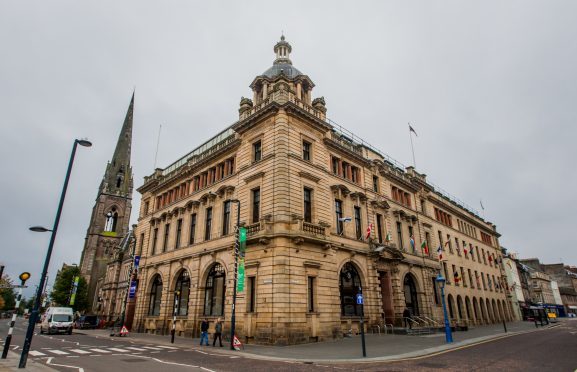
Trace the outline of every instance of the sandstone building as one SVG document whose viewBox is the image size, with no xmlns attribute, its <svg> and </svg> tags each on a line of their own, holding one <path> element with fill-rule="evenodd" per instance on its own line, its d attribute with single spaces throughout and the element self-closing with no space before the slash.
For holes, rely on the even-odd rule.
<svg viewBox="0 0 577 372">
<path fill-rule="evenodd" d="M 88 300 L 94 313 L 100 313 L 103 307 L 103 298 L 100 292 L 107 269 L 107 265 L 120 245 L 121 241 L 128 231 L 131 209 L 133 184 L 132 169 L 130 164 L 133 120 L 134 95 L 133 93 L 129 106 L 116 146 L 112 159 L 107 165 L 103 178 L 98 191 L 89 224 L 80 263 L 81 275 L 86 279 L 88 286 Z"/>
<path fill-rule="evenodd" d="M 327 119 L 324 98 L 313 98 L 314 81 L 293 66 L 290 58 L 291 46 L 282 38 L 273 48 L 276 56 L 273 66 L 251 82 L 252 99 L 241 98 L 238 121 L 166 168 L 155 170 L 138 190 L 142 195 L 136 237 L 136 254 L 141 256 L 134 331 L 164 333 L 170 330 L 173 312 L 177 315 L 177 335 L 198 336 L 200 319 L 207 317 L 212 322 L 218 317 L 225 318 L 225 333 L 230 323 L 233 284 L 236 205 L 231 199 L 240 200 L 240 222 L 248 229 L 244 289 L 237 296 L 237 333 L 243 341 L 283 345 L 338 338 L 350 330 L 357 331 L 362 311 L 369 327 L 386 324 L 401 325 L 403 311 L 408 307 L 418 324 L 440 324 L 442 317 L 440 293 L 434 281 L 439 271 L 447 277 L 446 294 L 453 323 L 473 325 L 494 322 L 511 316 L 496 227 L 447 196 L 412 167 L 406 168 Z M 356 304 L 355 297 L 362 292 L 365 306 Z M 443 261 L 439 262 L 437 247 L 442 247 Z M 427 241 L 428 251 L 420 247 L 423 241 Z"/>
</svg>

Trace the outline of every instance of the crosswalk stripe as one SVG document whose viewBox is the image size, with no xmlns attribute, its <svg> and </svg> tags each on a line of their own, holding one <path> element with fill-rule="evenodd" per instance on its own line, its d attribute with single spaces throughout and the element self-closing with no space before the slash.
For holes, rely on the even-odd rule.
<svg viewBox="0 0 577 372">
<path fill-rule="evenodd" d="M 140 348 L 132 347 L 126 347 L 124 348 L 136 351 L 144 351 Z"/>
<path fill-rule="evenodd" d="M 159 348 L 157 347 L 151 347 L 143 346 L 143 348 L 144 348 L 152 350 L 159 350 Z"/>
<path fill-rule="evenodd" d="M 91 348 L 93 349 L 89 349 L 89 350 L 102 353 L 109 353 L 111 352 L 106 350 L 95 348 Z"/>
<path fill-rule="evenodd" d="M 29 354 L 33 356 L 42 356 L 47 355 L 43 353 L 38 351 L 29 351 Z"/>
<path fill-rule="evenodd" d="M 71 351 L 78 354 L 90 354 L 90 352 L 85 350 L 77 349 L 70 349 L 70 351 Z"/>
<path fill-rule="evenodd" d="M 68 355 L 69 353 L 59 350 L 45 350 L 47 351 L 54 354 L 61 355 Z"/>
<path fill-rule="evenodd" d="M 117 348 L 108 348 L 108 349 L 116 352 L 120 352 L 125 353 L 129 351 L 127 350 Z"/>
<path fill-rule="evenodd" d="M 170 346 L 160 346 L 160 345 L 157 347 L 168 349 L 178 349 L 178 348 Z"/>
</svg>

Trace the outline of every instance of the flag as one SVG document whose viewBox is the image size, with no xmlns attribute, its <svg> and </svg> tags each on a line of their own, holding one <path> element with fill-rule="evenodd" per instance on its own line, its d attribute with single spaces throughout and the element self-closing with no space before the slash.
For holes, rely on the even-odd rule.
<svg viewBox="0 0 577 372">
<path fill-rule="evenodd" d="M 480 200 L 480 205 L 482 209 L 483 210 L 484 210 L 484 206 L 483 205 L 482 200 Z"/>
<path fill-rule="evenodd" d="M 448 239 L 444 244 L 445 248 L 450 242 Z"/>
<path fill-rule="evenodd" d="M 456 270 L 454 273 L 454 282 L 457 283 L 461 280 L 459 273 Z"/>
<path fill-rule="evenodd" d="M 416 132 L 409 123 L 409 129 L 411 133 L 412 131 L 415 135 L 415 136 L 419 137 L 418 136 Z"/>
<path fill-rule="evenodd" d="M 423 250 L 426 255 L 429 255 L 428 242 L 425 240 L 424 240 L 421 245 L 422 250 Z"/>
<path fill-rule="evenodd" d="M 373 226 L 373 225 L 374 224 L 370 223 L 367 228 L 366 235 L 366 239 L 369 239 L 370 238 Z"/>
<path fill-rule="evenodd" d="M 392 240 L 392 236 L 390 232 L 388 234 L 387 232 L 386 238 L 385 238 L 387 242 L 391 242 Z"/>
<path fill-rule="evenodd" d="M 352 218 L 350 217 L 346 217 L 342 218 L 338 218 L 338 221 L 341 222 L 351 222 L 352 220 Z"/>
<path fill-rule="evenodd" d="M 463 250 L 466 257 L 468 253 L 468 250 L 465 244 L 463 248 Z"/>
<path fill-rule="evenodd" d="M 441 246 L 440 245 L 437 249 L 437 252 L 439 261 L 442 261 L 443 257 L 443 253 L 442 253 L 443 251 Z"/>
<path fill-rule="evenodd" d="M 413 236 L 411 236 L 410 239 L 410 244 L 413 251 L 415 250 L 415 242 Z"/>
<path fill-rule="evenodd" d="M 490 262 L 494 261 L 493 260 L 492 256 L 489 254 L 488 253 L 489 258 L 488 256 L 489 262 Z"/>
</svg>

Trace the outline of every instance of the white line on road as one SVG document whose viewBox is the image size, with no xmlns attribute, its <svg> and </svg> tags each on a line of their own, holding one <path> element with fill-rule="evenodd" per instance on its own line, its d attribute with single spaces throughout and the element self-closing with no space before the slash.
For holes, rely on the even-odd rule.
<svg viewBox="0 0 577 372">
<path fill-rule="evenodd" d="M 54 350 L 47 350 L 48 352 L 59 355 L 67 355 L 70 353 L 66 352 L 59 350 L 52 349 Z"/>
<path fill-rule="evenodd" d="M 201 353 L 207 355 L 208 353 L 198 350 L 195 350 L 196 352 Z"/>
<path fill-rule="evenodd" d="M 128 352 L 130 351 L 122 349 L 116 348 L 107 348 L 110 350 L 117 352 L 124 353 Z"/>
<path fill-rule="evenodd" d="M 178 349 L 177 347 L 167 346 L 163 346 L 159 345 L 158 347 L 168 349 Z"/>
<path fill-rule="evenodd" d="M 157 347 L 143 346 L 143 348 L 153 350 L 159 350 L 159 348 Z"/>
<path fill-rule="evenodd" d="M 213 372 L 214 372 L 216 371 L 203 367 L 199 367 L 202 369 L 206 371 Z"/>
<path fill-rule="evenodd" d="M 72 356 L 67 356 L 67 358 L 79 358 L 79 356 L 71 355 Z"/>
<path fill-rule="evenodd" d="M 43 353 L 38 351 L 29 351 L 29 354 L 33 356 L 44 356 L 47 355 Z"/>
<path fill-rule="evenodd" d="M 70 349 L 70 351 L 71 351 L 78 354 L 90 354 L 90 352 L 85 350 L 77 349 Z"/>
<path fill-rule="evenodd" d="M 141 348 L 131 347 L 126 347 L 124 348 L 136 351 L 142 351 L 142 350 Z"/>
<path fill-rule="evenodd" d="M 49 365 L 65 367 L 69 368 L 73 368 L 78 369 L 79 372 L 84 372 L 84 369 L 80 367 L 75 366 L 63 365 L 59 364 L 55 364 L 51 363 L 51 362 L 53 358 L 51 356 L 49 359 L 48 357 L 46 364 Z"/>
<path fill-rule="evenodd" d="M 187 366 L 185 367 L 200 368 L 206 370 L 206 371 L 215 372 L 215 371 L 194 365 L 180 363 L 164 361 L 156 358 L 146 356 L 142 356 L 131 354 L 129 355 L 133 356 L 153 360 L 159 363 L 172 365 Z"/>
<path fill-rule="evenodd" d="M 91 348 L 93 349 L 89 349 L 89 350 L 102 353 L 109 353 L 111 352 L 106 350 L 95 348 Z"/>
</svg>

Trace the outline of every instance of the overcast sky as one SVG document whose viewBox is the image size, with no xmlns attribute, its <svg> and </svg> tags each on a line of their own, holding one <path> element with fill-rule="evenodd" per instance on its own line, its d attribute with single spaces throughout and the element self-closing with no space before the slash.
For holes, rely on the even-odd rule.
<svg viewBox="0 0 577 372">
<path fill-rule="evenodd" d="M 78 263 L 95 198 L 107 161 L 111 158 L 132 92 L 136 86 L 132 162 L 136 187 L 142 185 L 143 176 L 152 173 L 159 124 L 162 128 L 157 165 L 163 168 L 238 119 L 238 106 L 241 96 L 252 97 L 248 84 L 274 62 L 273 48 L 283 30 L 293 48 L 292 63 L 315 82 L 314 97 L 325 96 L 329 117 L 405 165 L 412 164 L 407 121 L 418 131 L 415 146 L 417 169 L 438 185 L 477 209 L 482 198 L 485 217 L 497 225 L 502 245 L 524 257 L 538 257 L 545 263 L 577 264 L 575 242 L 568 233 L 577 227 L 577 176 L 575 170 L 577 130 L 577 1 L 402 1 L 394 2 L 328 1 L 254 2 L 220 1 L 4 1 L 0 4 L 0 104 L 2 180 L 0 184 L 2 211 L 0 260 L 14 279 L 23 270 L 32 272 L 31 286 L 38 282 L 50 235 L 28 232 L 29 225 L 52 226 L 72 144 L 75 138 L 89 138 L 95 146 L 78 150 L 50 268 L 50 282 L 61 263 Z M 136 190 L 131 223 L 135 223 L 140 198 Z"/>
</svg>

